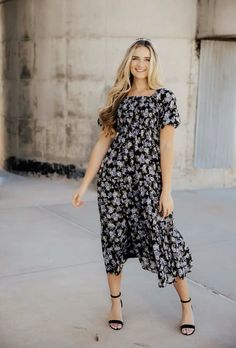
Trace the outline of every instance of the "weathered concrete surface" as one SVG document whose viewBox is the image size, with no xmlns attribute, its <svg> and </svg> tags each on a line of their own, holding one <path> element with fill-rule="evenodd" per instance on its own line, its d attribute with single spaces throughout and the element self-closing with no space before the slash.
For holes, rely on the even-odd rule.
<svg viewBox="0 0 236 348">
<path fill-rule="evenodd" d="M 113 331 L 107 324 L 110 302 L 108 287 L 100 246 L 100 227 L 95 186 L 91 186 L 85 197 L 85 205 L 79 209 L 71 207 L 71 197 L 79 182 L 66 180 L 52 180 L 40 178 L 26 178 L 1 172 L 0 201 L 1 238 L 0 249 L 1 258 L 0 269 L 0 286 L 1 302 L 0 311 L 1 323 L 0 336 L 1 348 L 101 347 L 128 348 L 135 347 L 160 348 L 236 348 L 236 335 L 235 331 L 236 313 L 235 249 L 236 245 L 235 228 L 236 189 L 206 190 L 189 190 L 173 192 L 175 207 L 176 223 L 191 249 L 194 260 L 194 268 L 188 278 L 192 297 L 196 324 L 196 333 L 190 337 L 182 336 L 178 331 L 180 316 L 180 305 L 174 288 L 170 285 L 163 289 L 158 288 L 156 275 L 142 269 L 137 259 L 129 259 L 123 269 L 122 291 L 124 328 L 120 331 Z M 97 334 L 100 341 L 95 340 Z"/>
<path fill-rule="evenodd" d="M 222 0 L 199 0 L 199 4 L 198 27 L 198 32 L 197 34 L 198 38 L 236 38 L 236 27 L 235 23 L 236 3 L 234 0 L 220 1 Z"/>
<path fill-rule="evenodd" d="M 188 90 L 191 56 L 195 54 L 193 42 L 196 22 L 196 0 L 182 0 L 181 4 L 150 1 L 150 14 L 141 21 L 137 32 L 136 19 L 143 14 L 143 7 L 138 4 L 134 7 L 126 1 L 111 1 L 103 0 L 98 3 L 93 1 L 39 0 L 29 0 L 22 2 L 13 0 L 0 5 L 2 28 L 1 35 L 3 62 L 3 84 L 7 90 L 5 98 L 6 107 L 1 116 L 5 119 L 6 139 L 6 157 L 13 156 L 24 159 L 30 159 L 49 163 L 54 162 L 65 164 L 75 163 L 79 168 L 84 168 L 97 131 L 97 109 L 103 105 L 106 92 L 113 82 L 116 71 L 126 49 L 137 36 L 151 36 L 156 43 L 167 85 L 174 89 L 179 98 L 179 103 L 184 124 L 186 123 Z M 184 156 L 179 154 L 180 148 L 176 153 L 184 167 Z M 189 14 L 181 19 L 182 10 Z M 136 15 L 130 16 L 130 10 L 135 11 Z M 177 59 L 180 63 L 177 70 L 175 63 Z M 163 25 L 163 21 L 167 22 L 172 25 Z M 185 143 L 179 141 L 182 149 Z M 186 133 L 186 127 L 181 131 Z"/>
</svg>

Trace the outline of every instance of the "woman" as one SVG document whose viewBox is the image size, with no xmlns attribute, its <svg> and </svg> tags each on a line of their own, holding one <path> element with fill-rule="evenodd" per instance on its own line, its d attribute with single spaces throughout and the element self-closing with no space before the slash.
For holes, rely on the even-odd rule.
<svg viewBox="0 0 236 348">
<path fill-rule="evenodd" d="M 101 225 L 101 244 L 111 297 L 112 305 L 108 323 L 112 329 L 120 330 L 123 326 L 122 316 L 121 283 L 121 277 L 123 265 L 129 257 L 138 257 L 142 268 L 157 274 L 159 288 L 173 283 L 182 304 L 182 318 L 180 329 L 183 334 L 190 335 L 195 331 L 194 321 L 186 274 L 191 271 L 192 258 L 190 252 L 181 235 L 174 225 L 173 210 L 173 200 L 171 196 L 171 180 L 173 160 L 173 147 L 174 129 L 181 123 L 176 103 L 176 99 L 173 92 L 163 86 L 159 81 L 157 55 L 155 48 L 150 39 L 138 38 L 128 49 L 118 69 L 115 83 L 109 92 L 106 106 L 99 111 L 99 117 L 97 121 L 102 130 L 97 142 L 92 150 L 86 172 L 79 190 L 75 193 L 72 202 L 75 208 L 83 204 L 82 198 L 93 178 L 98 173 L 97 183 L 98 203 Z"/>
</svg>

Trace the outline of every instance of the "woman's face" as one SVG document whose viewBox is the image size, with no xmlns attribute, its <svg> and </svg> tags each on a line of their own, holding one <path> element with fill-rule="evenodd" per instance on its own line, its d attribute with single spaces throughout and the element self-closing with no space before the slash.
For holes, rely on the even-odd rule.
<svg viewBox="0 0 236 348">
<path fill-rule="evenodd" d="M 133 54 L 130 67 L 130 70 L 133 76 L 140 79 L 147 78 L 150 61 L 150 52 L 148 48 L 144 46 L 141 46 L 136 48 Z"/>
</svg>

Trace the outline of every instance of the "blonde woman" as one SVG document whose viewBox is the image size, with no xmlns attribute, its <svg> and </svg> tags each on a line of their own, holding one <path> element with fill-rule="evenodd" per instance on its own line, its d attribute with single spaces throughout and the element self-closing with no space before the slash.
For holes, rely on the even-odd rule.
<svg viewBox="0 0 236 348">
<path fill-rule="evenodd" d="M 173 146 L 174 130 L 181 123 L 176 103 L 176 98 L 173 92 L 163 86 L 159 79 L 157 52 L 151 40 L 139 37 L 128 49 L 118 69 L 115 82 L 108 94 L 105 107 L 100 109 L 97 121 L 102 130 L 91 153 L 87 169 L 80 188 L 75 192 L 72 202 L 75 207 L 79 207 L 84 203 L 82 199 L 91 181 L 98 173 L 97 182 L 98 206 L 101 225 L 101 244 L 112 304 L 108 323 L 112 329 L 118 330 L 123 327 L 122 312 L 123 303 L 121 299 L 121 279 L 123 266 L 128 258 L 137 257 L 143 269 L 156 273 L 159 287 L 164 287 L 168 284 L 173 284 L 179 296 L 182 306 L 182 318 L 180 326 L 181 333 L 185 335 L 192 335 L 195 330 L 193 313 L 186 276 L 192 267 L 192 256 L 181 234 L 175 227 L 173 213 L 173 200 L 171 194 L 171 181 L 173 161 Z"/>
</svg>

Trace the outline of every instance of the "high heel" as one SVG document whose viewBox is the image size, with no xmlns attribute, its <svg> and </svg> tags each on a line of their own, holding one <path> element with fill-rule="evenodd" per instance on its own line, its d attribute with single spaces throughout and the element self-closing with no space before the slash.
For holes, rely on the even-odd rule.
<svg viewBox="0 0 236 348">
<path fill-rule="evenodd" d="M 183 324 L 180 326 L 180 330 L 183 335 L 192 335 L 195 331 L 195 325 L 193 324 Z M 182 329 L 188 329 L 186 328 L 193 329 L 193 330 L 190 334 L 186 333 L 183 332 Z M 182 304 L 183 303 L 188 303 L 192 300 L 191 299 L 190 297 L 189 300 L 183 301 L 185 300 L 180 300 Z M 193 310 L 192 304 L 191 307 Z"/>
<path fill-rule="evenodd" d="M 115 330 L 118 330 L 122 329 L 123 326 L 123 322 L 124 321 L 114 319 L 113 320 L 109 320 L 108 322 L 110 327 Z M 121 327 L 117 327 L 115 328 L 109 324 L 113 324 L 111 323 L 120 324 L 122 325 Z M 121 296 L 121 292 L 120 291 L 119 295 L 115 296 L 111 294 L 109 295 L 113 298 L 117 298 Z M 123 305 L 122 298 L 121 300 L 120 298 L 121 307 L 122 309 Z"/>
</svg>

